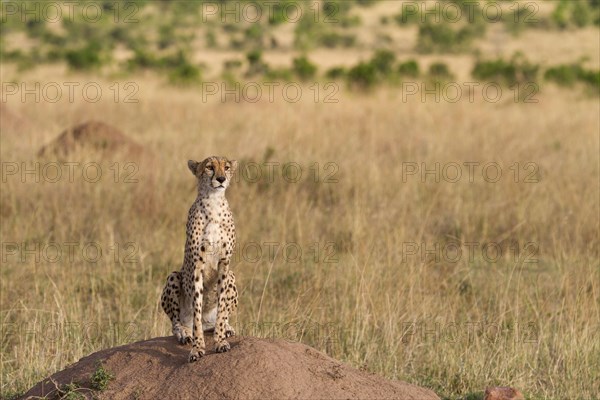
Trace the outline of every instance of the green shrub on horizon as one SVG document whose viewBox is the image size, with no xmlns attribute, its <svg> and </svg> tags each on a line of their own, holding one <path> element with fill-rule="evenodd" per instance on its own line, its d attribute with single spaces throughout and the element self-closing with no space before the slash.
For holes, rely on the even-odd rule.
<svg viewBox="0 0 600 400">
<path fill-rule="evenodd" d="M 403 63 L 402 63 L 398 66 L 398 70 L 397 70 L 400 77 L 406 77 L 415 78 L 419 76 L 420 75 L 420 71 L 419 66 L 416 60 L 409 60 Z"/>
<path fill-rule="evenodd" d="M 325 32 L 320 34 L 318 40 L 320 45 L 329 48 L 343 47 L 348 48 L 354 46 L 356 42 L 356 36 L 348 34 L 343 34 L 336 32 Z"/>
<path fill-rule="evenodd" d="M 574 86 L 578 82 L 586 84 L 593 88 L 600 89 L 600 71 L 587 70 L 579 63 L 572 64 L 566 64 L 560 65 L 547 69 L 544 75 L 544 80 L 551 81 L 561 86 L 570 87 Z"/>
<path fill-rule="evenodd" d="M 288 12 L 289 6 L 291 4 L 299 4 L 297 0 L 279 0 L 279 1 L 271 3 L 272 10 L 269 14 L 269 21 L 268 21 L 270 25 L 279 25 L 288 22 L 286 12 Z"/>
<path fill-rule="evenodd" d="M 223 68 L 226 70 L 231 70 L 240 68 L 242 65 L 243 64 L 241 60 L 235 59 L 231 59 L 233 60 L 227 60 L 223 62 Z"/>
<path fill-rule="evenodd" d="M 94 41 L 84 47 L 79 49 L 69 50 L 64 54 L 68 65 L 73 69 L 80 70 L 87 70 L 101 67 L 104 62 L 103 51 L 102 47 L 99 43 Z"/>
<path fill-rule="evenodd" d="M 447 64 L 440 62 L 435 62 L 430 65 L 428 70 L 428 74 L 431 79 L 435 81 L 447 81 L 453 79 L 454 77 Z"/>
<path fill-rule="evenodd" d="M 597 0 L 579 0 L 575 1 L 569 0 L 558 0 L 554 10 L 550 16 L 551 21 L 554 26 L 560 29 L 573 28 L 582 28 L 591 24 L 600 24 L 600 6 Z"/>
<path fill-rule="evenodd" d="M 256 48 L 261 48 L 263 44 L 263 38 L 265 34 L 265 30 L 262 24 L 258 23 L 252 23 L 244 32 L 244 37 L 243 46 L 252 46 Z"/>
<path fill-rule="evenodd" d="M 342 67 L 333 67 L 326 71 L 325 77 L 328 79 L 336 80 L 345 77 L 347 73 L 346 68 Z"/>
<path fill-rule="evenodd" d="M 269 69 L 267 64 L 262 60 L 262 51 L 259 49 L 254 49 L 247 53 L 246 57 L 249 65 L 245 75 L 247 77 L 251 77 L 262 74 L 266 73 Z"/>
<path fill-rule="evenodd" d="M 477 79 L 485 81 L 494 81 L 509 86 L 529 82 L 533 82 L 537 81 L 539 69 L 539 65 L 531 63 L 518 53 L 512 57 L 510 61 L 506 61 L 501 58 L 494 60 L 477 61 L 472 72 L 472 76 Z"/>
<path fill-rule="evenodd" d="M 186 60 L 179 65 L 172 69 L 169 75 L 169 82 L 176 85 L 184 85 L 197 84 L 201 82 L 201 71 L 199 67 L 193 64 Z"/>
<path fill-rule="evenodd" d="M 390 75 L 393 70 L 393 65 L 396 61 L 396 57 L 395 53 L 389 50 L 379 49 L 375 53 L 370 61 L 380 75 L 387 77 Z"/>
<path fill-rule="evenodd" d="M 571 87 L 578 81 L 583 69 L 580 64 L 569 64 L 567 65 L 561 65 L 547 69 L 543 76 L 545 80 L 554 82 L 561 86 Z"/>
<path fill-rule="evenodd" d="M 474 39 L 482 35 L 485 30 L 485 24 L 467 24 L 457 29 L 453 28 L 451 24 L 445 23 L 435 24 L 431 23 L 427 23 L 420 26 L 418 36 L 416 51 L 423 53 L 458 53 L 468 50 Z"/>
<path fill-rule="evenodd" d="M 353 67 L 348 71 L 347 77 L 348 83 L 350 88 L 355 88 L 361 90 L 368 90 L 375 86 L 378 81 L 377 70 L 374 65 L 370 62 L 361 62 Z"/>
<path fill-rule="evenodd" d="M 293 70 L 296 76 L 301 80 L 305 81 L 313 78 L 316 74 L 317 70 L 317 66 L 311 62 L 306 56 L 301 56 L 293 60 Z"/>
<path fill-rule="evenodd" d="M 160 67 L 160 62 L 158 58 L 151 53 L 141 48 L 134 49 L 134 56 L 126 61 L 127 68 L 131 71 L 140 68 L 144 69 L 148 69 Z"/>
</svg>

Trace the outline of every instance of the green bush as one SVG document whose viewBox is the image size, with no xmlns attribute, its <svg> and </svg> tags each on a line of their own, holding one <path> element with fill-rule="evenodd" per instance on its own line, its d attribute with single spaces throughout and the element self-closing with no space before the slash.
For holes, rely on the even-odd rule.
<svg viewBox="0 0 600 400">
<path fill-rule="evenodd" d="M 246 56 L 249 64 L 246 74 L 247 77 L 250 77 L 266 73 L 268 70 L 268 66 L 262 60 L 262 50 L 256 49 L 248 52 Z"/>
<path fill-rule="evenodd" d="M 521 83 L 529 82 L 533 82 L 537 80 L 539 65 L 532 64 L 525 59 L 517 53 L 509 62 L 502 59 L 483 61 L 477 61 L 472 72 L 473 77 L 480 80 L 493 81 L 510 86 Z"/>
<path fill-rule="evenodd" d="M 110 381 L 114 379 L 114 375 L 107 371 L 101 363 L 99 363 L 96 369 L 92 375 L 90 380 L 92 389 L 100 391 L 106 390 Z"/>
<path fill-rule="evenodd" d="M 170 83 L 177 85 L 187 85 L 199 83 L 201 80 L 201 72 L 200 68 L 192 63 L 184 52 L 180 50 L 175 56 L 165 57 L 160 59 L 159 64 L 162 68 L 166 68 L 170 71 L 168 75 Z"/>
<path fill-rule="evenodd" d="M 77 382 L 73 382 L 61 385 L 56 391 L 55 398 L 63 400 L 85 400 L 86 396 L 83 393 L 84 391 Z"/>
<path fill-rule="evenodd" d="M 315 43 L 319 35 L 321 29 L 321 25 L 316 22 L 313 17 L 305 14 L 296 25 L 294 32 L 295 35 L 294 40 L 294 46 L 299 49 L 304 50 L 310 49 Z"/>
<path fill-rule="evenodd" d="M 344 47 L 351 47 L 355 45 L 356 39 L 355 35 L 345 34 L 341 34 L 337 32 L 323 32 L 319 37 L 319 43 L 325 47 L 329 48 Z"/>
<path fill-rule="evenodd" d="M 420 5 L 426 6 L 427 10 L 422 13 L 422 8 L 417 6 L 417 2 L 409 2 L 413 3 L 412 7 L 403 7 L 404 14 L 402 13 L 395 15 L 394 18 L 400 26 L 417 24 L 421 25 L 442 24 L 453 24 L 458 23 L 462 25 L 469 24 L 476 25 L 482 28 L 486 23 L 479 2 L 471 0 L 442 0 L 443 2 L 456 4 L 460 10 L 460 15 L 454 12 L 455 8 L 453 7 L 444 8 L 444 12 L 440 13 L 438 8 L 437 11 L 434 7 L 440 6 L 440 1 L 434 2 L 419 2 Z M 441 7 L 446 7 L 442 3 Z"/>
<path fill-rule="evenodd" d="M 574 24 L 578 27 L 584 27 L 588 25 L 592 22 L 592 16 L 591 9 L 585 1 L 574 1 L 572 4 L 573 8 L 572 12 L 572 16 L 571 18 Z"/>
<path fill-rule="evenodd" d="M 587 70 L 582 67 L 581 64 L 570 64 L 566 65 L 561 65 L 547 69 L 544 75 L 544 79 L 555 83 L 562 86 L 571 87 L 578 82 L 580 82 L 595 88 L 600 88 L 600 71 Z"/>
<path fill-rule="evenodd" d="M 294 59 L 293 62 L 293 70 L 296 76 L 300 79 L 304 81 L 308 80 L 314 77 L 317 71 L 317 66 L 309 61 L 306 56 L 302 56 Z"/>
<path fill-rule="evenodd" d="M 52 46 L 62 48 L 67 45 L 68 41 L 68 37 L 61 35 L 59 35 L 51 31 L 46 31 L 42 36 L 42 41 Z"/>
<path fill-rule="evenodd" d="M 516 37 L 527 28 L 532 28 L 541 27 L 542 23 L 539 17 L 533 16 L 530 8 L 525 4 L 517 4 L 517 8 L 511 12 L 507 13 L 503 18 L 503 21 L 507 30 Z"/>
<path fill-rule="evenodd" d="M 25 24 L 27 35 L 32 38 L 38 38 L 42 37 L 46 32 L 46 26 L 45 19 L 40 16 L 35 17 L 37 18 L 28 19 Z"/>
<path fill-rule="evenodd" d="M 551 19 L 554 25 L 560 29 L 563 29 L 573 27 L 581 28 L 589 25 L 592 23 L 597 24 L 600 19 L 600 8 L 596 0 L 559 0 L 551 15 Z"/>
<path fill-rule="evenodd" d="M 398 67 L 398 74 L 402 77 L 406 77 L 415 78 L 419 76 L 420 72 L 419 66 L 417 62 L 414 60 L 410 60 L 400 64 Z"/>
<path fill-rule="evenodd" d="M 571 87 L 578 81 L 583 69 L 580 64 L 571 64 L 569 65 L 562 65 L 554 67 L 547 69 L 544 75 L 544 79 L 550 81 L 554 82 L 561 86 Z"/>
<path fill-rule="evenodd" d="M 362 7 L 369 7 L 373 5 L 380 0 L 355 0 L 357 4 L 358 5 Z"/>
<path fill-rule="evenodd" d="M 255 47 L 262 47 L 263 42 L 264 30 L 263 26 L 259 23 L 253 23 L 245 30 L 244 35 L 245 35 L 244 44 Z"/>
<path fill-rule="evenodd" d="M 97 42 L 90 42 L 89 44 L 82 48 L 74 50 L 68 50 L 65 54 L 66 61 L 71 68 L 79 70 L 84 70 L 97 68 L 101 67 L 103 63 L 102 46 Z"/>
<path fill-rule="evenodd" d="M 135 70 L 139 68 L 145 69 L 149 69 L 156 68 L 160 66 L 160 62 L 153 54 L 146 51 L 142 49 L 135 49 L 133 58 L 127 60 L 127 68 L 130 70 Z"/>
<path fill-rule="evenodd" d="M 235 59 L 233 60 L 228 60 L 224 61 L 223 66 L 225 70 L 231 70 L 240 68 L 242 65 L 242 61 L 240 60 Z"/>
<path fill-rule="evenodd" d="M 190 63 L 186 63 L 180 65 L 172 70 L 169 74 L 169 80 L 172 84 L 181 85 L 185 85 L 197 83 L 201 82 L 201 73 L 200 69 L 196 66 Z"/>
<path fill-rule="evenodd" d="M 166 55 L 158 59 L 156 66 L 160 68 L 167 69 L 174 69 L 186 64 L 190 63 L 187 55 L 182 49 L 173 54 Z"/>
<path fill-rule="evenodd" d="M 593 87 L 598 90 L 599 88 L 600 90 L 600 70 L 593 71 L 589 70 L 584 70 L 579 77 L 580 81 L 589 85 Z"/>
<path fill-rule="evenodd" d="M 477 61 L 472 73 L 472 74 L 476 79 L 483 80 L 492 80 L 501 81 L 504 83 L 513 84 L 516 80 L 516 67 L 512 64 L 501 59 L 489 61 Z"/>
<path fill-rule="evenodd" d="M 383 76 L 389 76 L 393 69 L 393 65 L 396 60 L 396 55 L 392 51 L 380 49 L 376 51 L 370 62 L 374 67 L 377 71 L 377 72 Z"/>
<path fill-rule="evenodd" d="M 346 74 L 347 73 L 345 68 L 343 67 L 333 67 L 327 71 L 325 75 L 327 79 L 332 79 L 334 80 L 343 78 Z"/>
<path fill-rule="evenodd" d="M 441 62 L 435 62 L 430 65 L 428 72 L 430 78 L 436 81 L 444 81 L 453 79 L 454 75 L 450 71 L 449 67 L 445 63 Z"/>
<path fill-rule="evenodd" d="M 373 64 L 369 62 L 361 62 L 353 67 L 348 71 L 347 78 L 350 87 L 359 89 L 363 90 L 367 90 L 375 86 L 378 80 L 377 70 Z"/>
<path fill-rule="evenodd" d="M 403 14 L 401 13 L 394 16 L 394 18 L 397 24 L 401 26 L 408 25 L 416 24 L 420 24 L 422 21 L 422 17 L 420 12 L 412 12 L 412 9 L 410 13 Z"/>
<path fill-rule="evenodd" d="M 278 25 L 287 22 L 286 12 L 292 12 L 289 10 L 285 11 L 289 4 L 298 4 L 297 0 L 279 0 L 272 3 L 272 10 L 269 14 L 269 24 L 274 25 Z"/>
<path fill-rule="evenodd" d="M 262 56 L 262 52 L 259 50 L 253 50 L 249 52 L 248 52 L 246 57 L 247 57 L 248 62 L 252 65 L 261 62 Z"/>
<path fill-rule="evenodd" d="M 2 61 L 6 61 L 9 62 L 14 61 L 16 62 L 22 60 L 26 57 L 22 51 L 21 49 L 14 49 L 16 50 L 6 51 L 3 50 L 1 55 Z"/>
<path fill-rule="evenodd" d="M 175 32 L 174 26 L 170 24 L 161 25 L 158 29 L 158 40 L 157 44 L 159 49 L 165 49 L 175 44 L 176 43 Z"/>
<path fill-rule="evenodd" d="M 434 52 L 443 53 L 456 53 L 468 50 L 473 40 L 484 33 L 485 29 L 485 25 L 477 24 L 470 24 L 462 26 L 461 28 L 455 29 L 448 23 L 443 23 L 437 24 L 427 23 L 419 27 L 417 46 L 417 51 L 424 53 L 430 53 Z"/>
<path fill-rule="evenodd" d="M 218 47 L 218 44 L 215 32 L 212 29 L 207 31 L 205 36 L 207 48 L 214 48 Z"/>
</svg>

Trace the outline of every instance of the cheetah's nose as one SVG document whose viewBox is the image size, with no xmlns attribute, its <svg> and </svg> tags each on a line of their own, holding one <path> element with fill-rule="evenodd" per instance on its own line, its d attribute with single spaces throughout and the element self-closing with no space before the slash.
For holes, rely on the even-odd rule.
<svg viewBox="0 0 600 400">
<path fill-rule="evenodd" d="M 221 176 L 222 177 L 217 177 L 216 179 L 219 183 L 223 183 L 226 179 L 225 177 Z"/>
</svg>

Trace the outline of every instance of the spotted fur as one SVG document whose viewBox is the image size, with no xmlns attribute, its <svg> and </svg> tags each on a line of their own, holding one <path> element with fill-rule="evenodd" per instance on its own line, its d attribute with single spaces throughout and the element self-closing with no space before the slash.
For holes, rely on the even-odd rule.
<svg viewBox="0 0 600 400">
<path fill-rule="evenodd" d="M 205 354 L 205 344 L 203 332 L 214 329 L 215 349 L 218 353 L 230 350 L 230 345 L 225 339 L 236 334 L 228 322 L 229 315 L 237 308 L 237 292 L 234 273 L 229 269 L 236 239 L 234 222 L 225 194 L 237 165 L 237 161 L 212 156 L 201 162 L 189 161 L 187 165 L 198 181 L 198 196 L 189 211 L 186 229 L 186 241 L 182 269 L 169 275 L 161 297 L 161 306 L 171 320 L 173 333 L 181 344 L 192 343 L 192 348 L 187 361 L 191 362 L 196 361 Z"/>
</svg>

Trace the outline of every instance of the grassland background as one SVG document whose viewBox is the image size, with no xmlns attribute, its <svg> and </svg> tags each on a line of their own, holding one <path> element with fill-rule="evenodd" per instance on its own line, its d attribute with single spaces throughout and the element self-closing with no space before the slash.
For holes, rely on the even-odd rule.
<svg viewBox="0 0 600 400">
<path fill-rule="evenodd" d="M 223 102 L 216 96 L 205 102 L 199 89 L 167 85 L 161 74 L 141 73 L 117 79 L 137 83 L 139 103 L 116 102 L 108 95 L 96 103 L 62 98 L 57 103 L 25 101 L 13 96 L 4 103 L 0 156 L 3 162 L 37 162 L 36 152 L 65 128 L 92 119 L 109 123 L 144 145 L 153 156 L 138 163 L 137 183 L 113 182 L 112 177 L 93 184 L 83 180 L 36 183 L 30 178 L 10 177 L 2 182 L 0 214 L 2 242 L 33 243 L 97 242 L 106 250 L 113 244 L 135 243 L 134 263 L 108 256 L 95 263 L 86 262 L 77 251 L 74 262 L 35 262 L 34 257 L 2 260 L 0 288 L 2 335 L 0 359 L 2 397 L 20 391 L 87 354 L 103 348 L 170 333 L 169 322 L 157 303 L 166 275 L 181 266 L 187 211 L 195 196 L 194 182 L 185 161 L 217 154 L 247 162 L 299 163 L 304 174 L 300 182 L 289 183 L 276 171 L 274 181 L 238 179 L 228 190 L 241 250 L 259 242 L 264 255 L 257 262 L 241 256 L 233 265 L 240 292 L 240 305 L 233 322 L 240 333 L 302 341 L 356 367 L 425 386 L 448 398 L 479 398 L 487 385 L 510 385 L 520 388 L 528 398 L 581 399 L 597 398 L 600 388 L 599 151 L 600 120 L 598 98 L 582 90 L 543 85 L 534 103 L 515 102 L 508 88 L 499 103 L 464 99 L 456 103 L 411 97 L 405 102 L 395 86 L 361 94 L 341 88 L 336 103 L 315 102 L 307 85 L 300 101 Z M 525 52 L 532 60 L 569 62 L 585 55 L 596 69 L 600 60 L 598 27 L 560 31 L 528 31 L 503 43 Z M 486 182 L 477 168 L 474 181 L 440 182 L 402 176 L 403 163 L 461 163 L 469 161 L 500 164 L 504 175 L 497 183 Z M 22 70 L 12 63 L 2 63 L 2 82 L 96 82 L 106 90 L 116 78 L 111 73 L 75 72 L 58 63 Z M 464 255 L 456 262 L 402 254 L 402 243 L 425 243 L 428 248 L 456 242 L 479 242 L 473 259 Z M 368 47 L 334 52 L 316 49 L 310 53 L 314 62 L 334 65 L 371 56 Z M 425 63 L 442 56 L 459 76 L 468 76 L 473 55 L 410 55 Z M 304 255 L 301 262 L 291 262 L 280 254 L 268 258 L 266 243 L 298 243 Z M 536 182 L 524 183 L 525 168 L 515 183 L 510 165 L 537 164 Z M 485 243 L 500 243 L 505 254 L 493 263 L 480 252 Z M 72 161 L 100 161 L 95 153 L 83 151 L 73 156 Z M 537 263 L 526 263 L 525 244 L 535 243 Z M 336 164 L 335 182 L 325 181 L 327 162 Z M 291 59 L 295 52 L 287 49 L 264 57 Z M 329 242 L 335 243 L 335 262 L 323 258 Z M 385 1 L 364 12 L 371 13 L 391 6 Z M 494 41 L 487 36 L 479 46 L 484 49 Z M 512 245 L 521 250 L 518 257 L 506 249 Z M 411 36 L 410 27 L 393 34 Z M 319 179 L 314 179 L 313 163 L 318 163 Z M 315 258 L 314 242 L 321 251 Z"/>
</svg>

